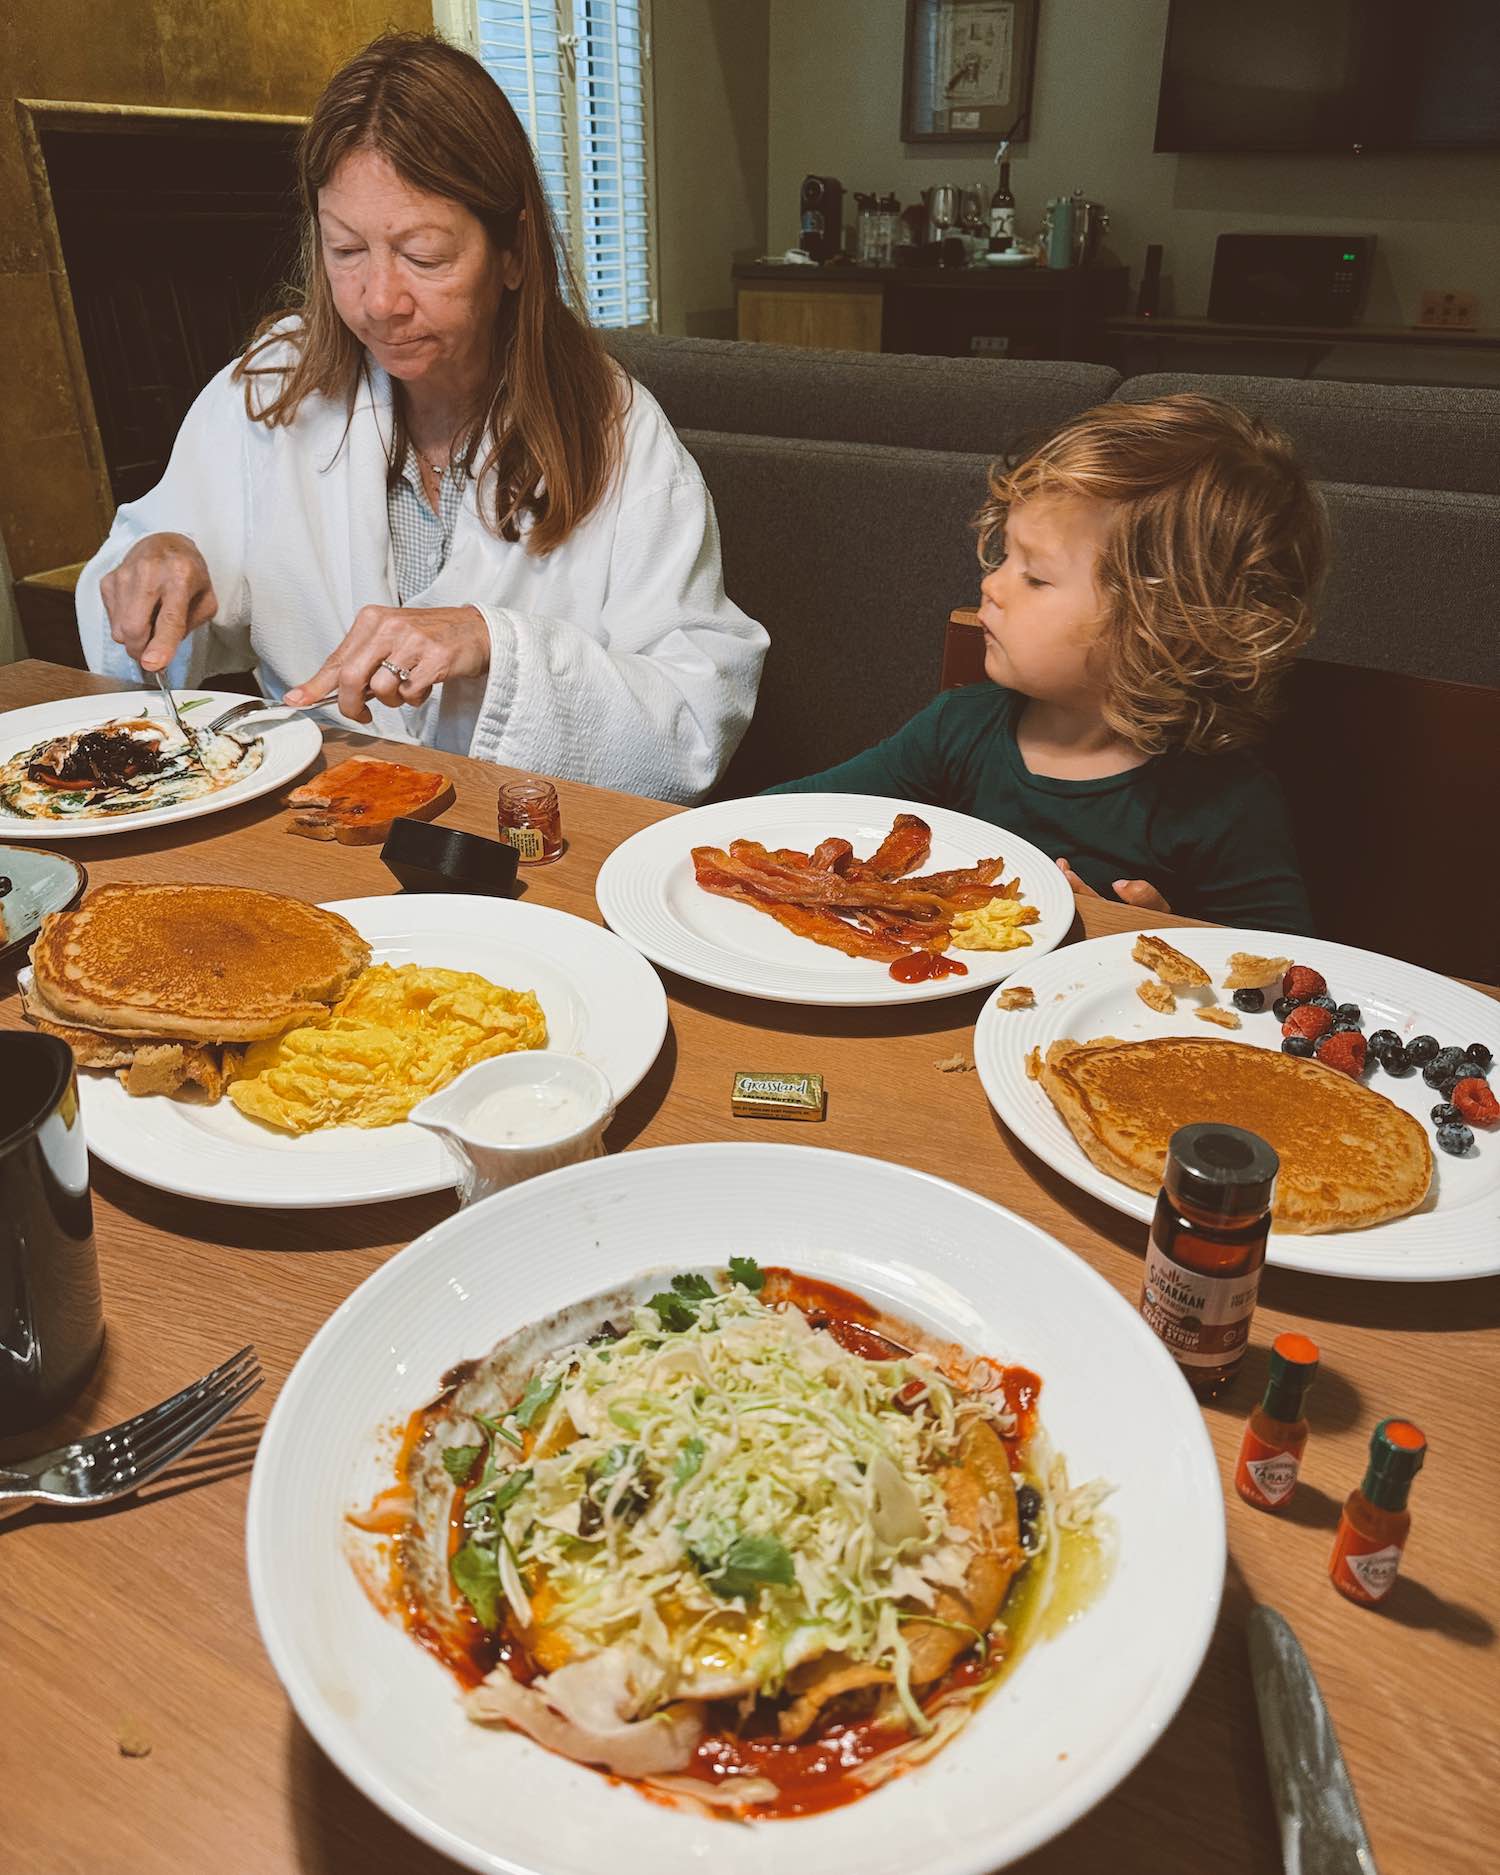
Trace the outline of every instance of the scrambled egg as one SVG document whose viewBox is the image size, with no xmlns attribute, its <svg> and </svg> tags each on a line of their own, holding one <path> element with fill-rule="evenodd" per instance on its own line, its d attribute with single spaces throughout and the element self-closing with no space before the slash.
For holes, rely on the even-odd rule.
<svg viewBox="0 0 1500 1875">
<path fill-rule="evenodd" d="M 1040 916 L 1037 908 L 1018 899 L 996 898 L 983 905 L 958 915 L 952 925 L 951 946 L 956 949 L 979 951 L 1006 951 L 1030 945 L 1031 939 L 1023 927 L 1036 923 Z"/>
<path fill-rule="evenodd" d="M 249 1047 L 228 1090 L 230 1100 L 246 1115 L 296 1134 L 339 1124 L 374 1129 L 403 1121 L 415 1105 L 475 1063 L 494 1056 L 547 1046 L 546 1020 L 533 992 L 503 988 L 476 974 L 408 964 L 375 966 L 362 973 L 324 1025 L 300 1027 Z"/>
</svg>

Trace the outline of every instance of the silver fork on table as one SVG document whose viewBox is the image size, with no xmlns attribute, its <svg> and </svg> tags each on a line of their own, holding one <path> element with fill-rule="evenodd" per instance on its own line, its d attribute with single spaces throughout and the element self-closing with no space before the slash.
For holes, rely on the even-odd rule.
<svg viewBox="0 0 1500 1875">
<path fill-rule="evenodd" d="M 220 1366 L 163 1402 L 97 1434 L 11 1466 L 0 1466 L 0 1502 L 33 1499 L 63 1507 L 105 1504 L 141 1487 L 183 1456 L 258 1389 L 263 1378 L 254 1346 L 247 1345 Z"/>
</svg>

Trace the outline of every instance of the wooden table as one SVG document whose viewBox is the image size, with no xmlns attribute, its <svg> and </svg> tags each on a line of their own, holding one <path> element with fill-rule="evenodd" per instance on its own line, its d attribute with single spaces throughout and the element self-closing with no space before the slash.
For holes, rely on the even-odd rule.
<svg viewBox="0 0 1500 1875">
<path fill-rule="evenodd" d="M 64 1431 L 102 1426 L 163 1397 L 248 1340 L 257 1343 L 269 1381 L 246 1414 L 216 1435 L 212 1453 L 125 1503 L 80 1517 L 27 1508 L 1 1521 L 0 1865 L 26 1875 L 440 1875 L 452 1865 L 419 1845 L 342 1779 L 293 1716 L 258 1641 L 244 1573 L 243 1519 L 255 1434 L 287 1372 L 328 1312 L 387 1257 L 450 1210 L 444 1197 L 319 1213 L 234 1210 L 165 1196 L 96 1165 L 96 1224 L 109 1328 L 103 1364 Z M 1495 1441 L 1500 1422 L 1500 1280 L 1423 1287 L 1348 1283 L 1267 1270 L 1247 1374 L 1207 1416 L 1228 1491 L 1229 1570 L 1220 1624 L 1203 1671 L 1174 1724 L 1136 1772 L 1089 1817 L 1022 1865 L 1029 1875 L 1110 1869 L 1111 1875 L 1258 1875 L 1281 1867 L 1245 1653 L 1245 1615 L 1262 1599 L 1287 1613 L 1306 1647 L 1334 1715 L 1383 1875 L 1453 1875 L 1492 1867 L 1500 1828 L 1500 1768 L 1495 1755 Z M 1016 1145 L 993 1117 L 974 1073 L 939 1073 L 936 1062 L 971 1050 L 978 996 L 894 1011 L 821 1011 L 749 1002 L 668 977 L 672 1029 L 658 1062 L 611 1128 L 613 1150 L 727 1137 L 786 1139 L 785 1124 L 731 1120 L 728 1087 L 735 1066 L 813 1068 L 828 1077 L 829 1113 L 816 1144 L 872 1154 L 962 1181 L 1051 1231 L 1134 1301 L 1141 1281 L 1142 1227 L 1079 1193 Z M 118 832 L 74 848 L 93 879 L 270 883 L 317 901 L 391 890 L 377 851 L 289 839 L 271 799 L 155 833 Z M 1332 1591 L 1324 1572 L 1340 1499 L 1359 1479 L 1372 1424 L 1394 1410 L 1413 1415 L 1429 1434 L 1432 1457 L 1416 1486 L 1408 1565 L 1383 1613 L 1359 1610 Z M 1324 1351 L 1303 1482 L 1289 1517 L 1256 1514 L 1229 1489 L 1229 1467 L 1274 1334 L 1292 1325 L 1312 1333 Z M 527 896 L 598 922 L 591 886 L 601 860 L 626 834 L 676 811 L 661 803 L 560 783 L 569 850 L 559 864 L 526 874 Z M 448 824 L 491 833 L 498 770 L 464 759 L 431 755 L 459 785 Z M 0 670 L 0 709 L 112 686 L 33 662 Z M 1089 936 L 1147 923 L 1126 908 L 1095 901 L 1082 914 Z M 20 1025 L 13 977 L 0 981 L 0 1022 Z M 1162 1582 L 1159 1619 L 1171 1621 L 1172 1583 Z M 125 1756 L 121 1740 L 149 1743 L 149 1756 Z"/>
</svg>

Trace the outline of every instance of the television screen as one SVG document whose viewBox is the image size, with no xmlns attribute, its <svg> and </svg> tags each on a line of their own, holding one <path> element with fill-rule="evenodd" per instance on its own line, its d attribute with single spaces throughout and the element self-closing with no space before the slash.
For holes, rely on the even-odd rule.
<svg viewBox="0 0 1500 1875">
<path fill-rule="evenodd" d="M 1500 148 L 1500 0 L 1424 0 L 1420 8 L 1389 0 L 1171 0 L 1154 147 L 1160 151 L 1318 151 Z"/>
</svg>

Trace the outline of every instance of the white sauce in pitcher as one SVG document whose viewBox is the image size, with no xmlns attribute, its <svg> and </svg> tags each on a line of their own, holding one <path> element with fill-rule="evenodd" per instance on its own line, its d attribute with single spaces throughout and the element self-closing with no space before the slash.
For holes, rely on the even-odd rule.
<svg viewBox="0 0 1500 1875">
<path fill-rule="evenodd" d="M 526 1145 L 561 1138 L 578 1131 L 594 1117 L 595 1108 L 574 1090 L 554 1081 L 499 1089 L 480 1099 L 461 1121 L 461 1130 L 478 1142 L 495 1145 Z"/>
</svg>

